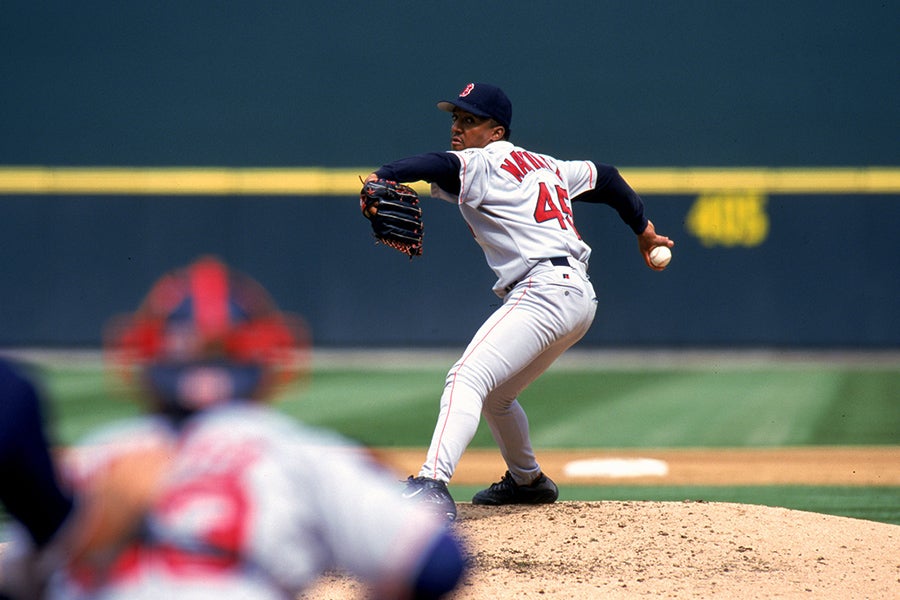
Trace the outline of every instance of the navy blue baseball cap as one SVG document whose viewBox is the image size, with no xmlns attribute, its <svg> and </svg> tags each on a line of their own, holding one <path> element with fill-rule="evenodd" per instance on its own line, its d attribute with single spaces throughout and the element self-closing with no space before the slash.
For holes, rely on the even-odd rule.
<svg viewBox="0 0 900 600">
<path fill-rule="evenodd" d="M 455 100 L 446 100 L 438 102 L 437 107 L 442 110 L 450 112 L 456 107 L 478 116 L 493 119 L 505 127 L 509 132 L 512 115 L 512 106 L 510 100 L 499 87 L 489 84 L 488 83 L 468 83 Z"/>
</svg>

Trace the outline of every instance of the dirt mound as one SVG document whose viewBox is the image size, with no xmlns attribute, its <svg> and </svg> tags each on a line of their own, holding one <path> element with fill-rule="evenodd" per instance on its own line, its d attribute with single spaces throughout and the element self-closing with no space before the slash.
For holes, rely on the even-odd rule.
<svg viewBox="0 0 900 600">
<path fill-rule="evenodd" d="M 468 543 L 470 571 L 454 599 L 515 598 L 568 599 L 615 598 L 803 598 L 807 599 L 900 598 L 900 526 L 779 508 L 723 503 L 687 502 L 563 502 L 541 507 L 482 507 L 459 503 L 459 519 L 454 526 Z M 359 586 L 351 580 L 331 576 L 302 599 L 363 598 Z"/>
</svg>

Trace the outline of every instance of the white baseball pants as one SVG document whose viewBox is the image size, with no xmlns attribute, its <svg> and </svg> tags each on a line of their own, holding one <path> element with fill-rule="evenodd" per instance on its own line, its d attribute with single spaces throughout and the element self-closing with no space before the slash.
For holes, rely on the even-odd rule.
<svg viewBox="0 0 900 600">
<path fill-rule="evenodd" d="M 440 403 L 440 412 L 429 450 L 419 475 L 446 481 L 450 480 L 464 451 L 476 433 L 480 415 L 484 415 L 510 472 L 517 483 L 528 484 L 541 472 L 530 441 L 528 418 L 516 397 L 555 361 L 561 354 L 584 336 L 593 321 L 597 305 L 597 296 L 582 264 L 569 257 L 570 266 L 555 266 L 546 261 L 540 263 L 505 296 L 503 303 L 479 329 L 461 357 L 448 373 Z"/>
</svg>

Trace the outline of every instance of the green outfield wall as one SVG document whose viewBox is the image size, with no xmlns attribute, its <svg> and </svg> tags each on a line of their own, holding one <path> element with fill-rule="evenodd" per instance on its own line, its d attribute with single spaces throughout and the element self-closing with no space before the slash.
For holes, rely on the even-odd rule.
<svg viewBox="0 0 900 600">
<path fill-rule="evenodd" d="M 284 2 L 69 3 L 12 1 L 0 5 L 0 346 L 95 346 L 107 316 L 134 308 L 156 276 L 203 253 L 215 253 L 260 279 L 284 307 L 308 317 L 317 342 L 326 345 L 462 345 L 498 301 L 489 293 L 493 278 L 454 207 L 426 200 L 426 255 L 412 262 L 373 244 L 354 197 L 361 173 L 393 158 L 447 147 L 448 119 L 433 105 L 475 79 L 504 86 L 514 102 L 513 141 L 562 158 L 588 158 L 617 165 L 646 201 L 657 228 L 676 239 L 675 258 L 666 273 L 654 274 L 640 264 L 630 233 L 605 206 L 575 207 L 578 228 L 595 249 L 590 270 L 601 299 L 598 317 L 585 345 L 753 346 L 882 348 L 900 346 L 899 287 L 893 235 L 900 227 L 900 76 L 896 67 L 900 5 L 878 2 L 488 2 L 334 2 L 322 7 Z"/>
<path fill-rule="evenodd" d="M 97 344 L 103 322 L 112 313 L 133 309 L 159 273 L 210 252 L 255 275 L 284 307 L 309 319 L 317 343 L 328 345 L 462 345 L 499 301 L 489 292 L 494 280 L 455 206 L 426 197 L 424 210 L 427 227 L 424 255 L 412 261 L 374 242 L 354 196 L 270 196 L 30 195 L 5 196 L 0 202 L 0 243 L 7 258 L 0 276 L 0 344 L 8 346 Z M 593 247 L 591 274 L 601 302 L 597 320 L 583 343 L 594 345 L 748 346 L 876 348 L 900 346 L 900 319 L 896 318 L 900 293 L 894 237 L 876 234 L 877 223 L 900 223 L 898 194 L 776 194 L 736 190 L 695 194 L 649 194 L 644 197 L 656 225 L 676 240 L 673 262 L 663 274 L 643 267 L 633 236 L 608 206 L 576 205 L 575 214 L 580 233 Z"/>
</svg>

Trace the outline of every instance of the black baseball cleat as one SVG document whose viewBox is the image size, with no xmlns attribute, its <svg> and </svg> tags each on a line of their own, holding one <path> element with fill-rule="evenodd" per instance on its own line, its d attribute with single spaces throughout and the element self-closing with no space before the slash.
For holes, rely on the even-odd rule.
<svg viewBox="0 0 900 600">
<path fill-rule="evenodd" d="M 552 480 L 542 473 L 529 485 L 517 485 L 508 470 L 499 482 L 492 484 L 489 488 L 476 493 L 472 500 L 472 504 L 483 505 L 530 504 L 544 504 L 556 502 L 558 496 L 558 488 Z"/>
<path fill-rule="evenodd" d="M 457 514 L 457 508 L 455 502 L 449 492 L 446 483 L 442 481 L 422 476 L 409 476 L 406 482 L 406 486 L 402 494 L 404 499 L 421 503 L 438 515 L 449 521 L 455 521 Z"/>
</svg>

